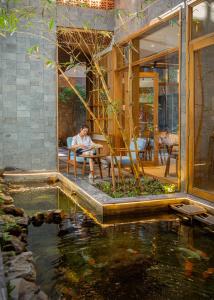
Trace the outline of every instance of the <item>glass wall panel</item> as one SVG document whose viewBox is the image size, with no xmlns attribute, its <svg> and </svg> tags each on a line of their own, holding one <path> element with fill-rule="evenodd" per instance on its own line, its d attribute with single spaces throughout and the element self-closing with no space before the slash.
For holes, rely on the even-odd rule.
<svg viewBox="0 0 214 300">
<path fill-rule="evenodd" d="M 210 192 L 214 193 L 214 54 L 214 45 L 213 45 L 194 52 L 195 68 L 194 72 L 195 77 L 195 81 L 194 116 L 194 150 L 194 177 L 193 186 Z"/>
<path fill-rule="evenodd" d="M 160 52 L 166 50 L 178 47 L 179 43 L 179 38 L 178 40 L 179 32 L 179 21 L 178 17 L 176 17 L 172 19 L 165 22 L 160 26 L 159 27 L 154 29 L 143 35 L 139 38 L 140 55 L 140 58 L 144 58 Z"/>
<path fill-rule="evenodd" d="M 157 60 L 152 61 L 141 67 L 142 72 L 157 72 L 159 79 L 158 105 L 158 127 L 159 131 L 167 131 L 171 133 L 178 134 L 179 122 L 178 118 L 179 116 L 179 95 L 178 91 L 179 83 L 179 65 L 178 52 L 165 56 Z"/>
<path fill-rule="evenodd" d="M 148 139 L 148 150 L 145 159 L 148 160 L 153 161 L 157 167 L 152 167 L 147 171 L 152 175 L 160 177 L 166 177 L 174 183 L 177 183 L 178 175 L 179 143 L 179 60 L 178 53 L 176 50 L 175 52 L 164 56 L 158 59 L 152 60 L 144 64 L 140 68 L 140 97 L 139 101 L 140 107 L 139 112 L 139 126 L 141 129 L 141 136 Z M 154 82 L 153 78 L 156 78 L 157 82 L 156 88 L 154 88 Z M 150 78 L 143 78 L 144 75 Z"/>
<path fill-rule="evenodd" d="M 212 32 L 214 31 L 214 0 L 206 0 L 208 1 L 204 1 L 193 7 L 192 20 L 192 39 L 199 37 Z"/>
<path fill-rule="evenodd" d="M 153 127 L 154 121 L 154 79 L 152 78 L 145 78 L 141 77 L 140 80 L 140 91 L 139 98 L 140 106 L 139 125 L 141 132 L 143 136 L 154 136 L 153 132 L 154 130 L 154 125 Z"/>
</svg>

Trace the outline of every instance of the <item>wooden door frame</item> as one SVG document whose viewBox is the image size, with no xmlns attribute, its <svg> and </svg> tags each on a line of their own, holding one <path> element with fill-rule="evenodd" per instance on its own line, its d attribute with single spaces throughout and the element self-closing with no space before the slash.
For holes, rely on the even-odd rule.
<svg viewBox="0 0 214 300">
<path fill-rule="evenodd" d="M 139 72 L 139 79 L 142 78 L 153 78 L 154 82 L 154 121 L 153 119 L 154 125 L 154 163 L 155 165 L 159 164 L 158 153 L 158 137 L 156 133 L 158 132 L 158 111 L 159 105 L 158 101 L 159 93 L 159 74 L 155 72 Z M 139 103 L 139 98 L 138 101 Z"/>
<path fill-rule="evenodd" d="M 195 51 L 214 45 L 214 33 L 210 34 L 208 34 L 202 37 L 198 38 L 194 40 L 189 43 L 189 53 L 190 57 L 189 68 L 189 96 L 190 94 L 189 101 L 189 127 L 188 125 L 189 131 L 189 167 L 188 165 L 189 173 L 189 179 L 188 192 L 197 196 L 204 198 L 208 200 L 214 200 L 214 194 L 208 192 L 204 190 L 197 188 L 193 186 L 194 170 L 194 157 L 195 129 L 195 112 L 194 108 L 195 106 L 195 81 L 194 70 L 195 66 L 194 61 L 195 63 L 194 55 Z"/>
</svg>

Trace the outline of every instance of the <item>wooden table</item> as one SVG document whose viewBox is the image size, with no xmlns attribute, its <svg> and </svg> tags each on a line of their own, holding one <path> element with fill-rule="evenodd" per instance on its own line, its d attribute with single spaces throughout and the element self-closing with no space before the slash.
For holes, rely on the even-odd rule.
<svg viewBox="0 0 214 300">
<path fill-rule="evenodd" d="M 85 173 L 85 171 L 86 163 L 87 159 L 92 159 L 94 162 L 96 159 L 99 167 L 101 180 L 102 179 L 103 179 L 102 169 L 101 162 L 101 158 L 105 158 L 107 156 L 103 154 L 84 154 L 84 153 L 81 155 L 78 156 L 84 158 L 83 166 L 82 171 L 82 175 L 86 174 Z M 94 172 L 92 174 L 93 176 L 93 180 L 94 178 Z"/>
</svg>

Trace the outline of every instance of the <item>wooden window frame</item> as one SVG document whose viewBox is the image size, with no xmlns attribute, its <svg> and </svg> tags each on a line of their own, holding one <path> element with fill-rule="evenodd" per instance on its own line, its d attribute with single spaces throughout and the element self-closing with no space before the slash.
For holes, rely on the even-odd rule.
<svg viewBox="0 0 214 300">
<path fill-rule="evenodd" d="M 193 39 L 191 37 L 192 21 L 192 17 L 193 7 L 205 1 L 204 0 L 200 0 L 198 1 L 193 1 L 187 8 L 187 13 L 188 17 L 187 22 L 188 26 L 187 35 L 187 74 L 189 74 L 187 82 L 187 94 L 186 92 L 187 100 L 187 128 L 186 133 L 187 137 L 189 137 L 187 145 L 187 166 L 188 164 L 187 172 L 187 176 L 188 180 L 187 185 L 187 190 L 189 193 L 208 200 L 214 201 L 214 194 L 205 190 L 200 189 L 196 187 L 195 188 L 193 184 L 194 174 L 194 148 L 195 134 L 194 130 L 195 122 L 194 106 L 195 102 L 195 92 L 194 94 L 195 87 L 194 64 L 194 55 L 195 51 L 214 45 L 214 32 L 212 33 L 206 34 L 200 37 Z"/>
</svg>

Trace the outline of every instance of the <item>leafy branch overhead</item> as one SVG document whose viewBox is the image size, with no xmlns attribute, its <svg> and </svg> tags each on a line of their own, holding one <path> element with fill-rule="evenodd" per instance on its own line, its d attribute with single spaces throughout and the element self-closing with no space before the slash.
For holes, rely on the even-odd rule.
<svg viewBox="0 0 214 300">
<path fill-rule="evenodd" d="M 19 28 L 25 29 L 32 25 L 31 19 L 35 16 L 35 10 L 34 8 L 29 6 L 29 7 L 18 7 L 17 4 L 21 1 L 19 0 L 8 0 L 6 1 L 0 0 L 1 7 L 0 8 L 0 36 L 6 37 L 8 35 L 13 35 L 18 29 Z"/>
</svg>

